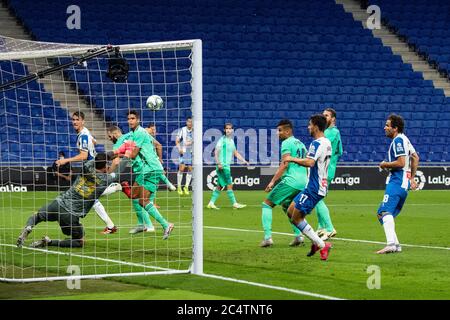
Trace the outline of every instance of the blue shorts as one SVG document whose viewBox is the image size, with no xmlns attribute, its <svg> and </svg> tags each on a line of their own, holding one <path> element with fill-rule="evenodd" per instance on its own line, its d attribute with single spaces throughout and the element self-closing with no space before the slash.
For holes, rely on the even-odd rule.
<svg viewBox="0 0 450 320">
<path fill-rule="evenodd" d="M 314 209 L 318 202 L 320 202 L 324 197 L 307 189 L 305 189 L 296 196 L 293 201 L 295 202 L 295 208 L 305 214 L 310 214 L 313 209 Z"/>
<path fill-rule="evenodd" d="M 188 166 L 192 166 L 192 154 L 191 152 L 187 152 L 180 156 L 179 159 L 179 163 Z"/>
<path fill-rule="evenodd" d="M 395 184 L 388 184 L 386 188 L 383 200 L 378 209 L 377 214 L 381 223 L 382 213 L 391 214 L 394 218 L 399 214 L 406 200 L 408 194 L 406 190 Z"/>
</svg>

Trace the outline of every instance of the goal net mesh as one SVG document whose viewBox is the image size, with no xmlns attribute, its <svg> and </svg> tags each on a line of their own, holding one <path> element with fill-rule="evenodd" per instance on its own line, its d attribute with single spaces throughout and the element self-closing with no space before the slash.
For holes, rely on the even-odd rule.
<svg viewBox="0 0 450 320">
<path fill-rule="evenodd" d="M 29 217 L 70 187 L 80 170 L 82 162 L 71 162 L 72 179 L 56 176 L 55 169 L 68 176 L 53 164 L 63 151 L 66 158 L 78 155 L 77 134 L 71 122 L 73 112 L 82 111 L 85 116 L 85 126 L 95 138 L 97 152 L 111 151 L 113 146 L 107 135 L 107 128 L 112 125 L 118 126 L 125 133 L 129 132 L 127 112 L 136 109 L 141 116 L 140 125 L 146 129 L 151 122 L 156 126 L 156 140 L 162 144 L 162 162 L 169 180 L 176 186 L 179 156 L 175 141 L 178 130 L 186 125 L 186 119 L 192 116 L 193 41 L 121 45 L 118 57 L 114 51 L 94 57 L 37 79 L 21 81 L 0 90 L 0 281 L 30 281 L 60 278 L 69 276 L 96 277 L 150 273 L 168 273 L 189 272 L 193 259 L 193 213 L 192 186 L 188 195 L 170 191 L 161 181 L 154 202 L 165 220 L 175 225 L 168 240 L 163 240 L 163 227 L 150 216 L 155 231 L 131 234 L 130 230 L 138 226 L 137 215 L 130 199 L 119 191 L 99 199 L 118 231 L 112 234 L 101 234 L 106 225 L 93 209 L 80 221 L 85 231 L 85 242 L 83 248 L 67 248 L 53 247 L 31 248 L 30 244 L 47 236 L 51 239 L 66 239 L 57 221 L 42 222 L 35 227 L 21 248 L 16 247 L 17 239 Z M 0 37 L 0 85 L 61 65 L 69 63 L 97 50 L 102 46 L 45 43 Z M 129 67 L 127 81 L 114 83 L 107 75 L 110 59 L 124 57 Z M 165 103 L 160 111 L 153 111 L 146 107 L 146 99 L 151 95 L 160 95 Z M 186 185 L 186 175 L 181 184 Z"/>
</svg>

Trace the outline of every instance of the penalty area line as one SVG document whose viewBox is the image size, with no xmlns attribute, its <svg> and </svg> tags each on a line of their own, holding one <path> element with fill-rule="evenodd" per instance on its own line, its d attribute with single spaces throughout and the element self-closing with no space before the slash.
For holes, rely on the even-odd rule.
<svg viewBox="0 0 450 320">
<path fill-rule="evenodd" d="M 266 284 L 255 282 L 226 277 L 210 274 L 200 274 L 200 276 L 217 279 L 226 281 L 239 283 L 254 286 L 275 290 L 288 292 L 300 295 L 308 296 L 318 298 L 329 300 L 345 300 L 345 299 L 324 295 L 310 292 L 306 291 L 287 288 L 278 286 L 274 286 Z"/>
<path fill-rule="evenodd" d="M 234 228 L 219 227 L 209 226 L 204 226 L 205 229 L 212 229 L 228 231 L 246 232 L 263 233 L 263 231 L 259 230 L 254 230 Z M 353 239 L 333 237 L 332 240 L 337 240 L 342 241 L 362 243 L 379 244 L 385 245 L 387 243 L 383 242 L 367 240 Z M 450 250 L 450 248 L 448 247 L 427 246 L 423 245 L 422 245 L 401 244 L 401 246 L 407 247 L 422 248 L 431 249 L 446 250 Z M 274 234 L 289 236 L 293 235 L 289 233 L 279 232 L 271 232 Z"/>
</svg>

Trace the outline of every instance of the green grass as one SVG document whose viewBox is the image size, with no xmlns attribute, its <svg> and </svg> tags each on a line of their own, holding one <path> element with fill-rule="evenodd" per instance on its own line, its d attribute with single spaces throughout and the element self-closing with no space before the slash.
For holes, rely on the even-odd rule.
<svg viewBox="0 0 450 320">
<path fill-rule="evenodd" d="M 205 273 L 347 299 L 450 299 L 448 288 L 450 255 L 449 250 L 404 246 L 401 254 L 381 255 L 374 254 L 383 244 L 347 241 L 342 239 L 368 240 L 385 243 L 384 233 L 376 218 L 376 210 L 383 195 L 383 191 L 331 191 L 326 200 L 338 233 L 328 262 L 321 261 L 318 256 L 308 258 L 309 245 L 291 249 L 288 245 L 292 238 L 290 227 L 280 208 L 274 210 L 273 229 L 275 246 L 264 249 L 257 247 L 262 238 L 260 205 L 265 196 L 264 192 L 254 191 L 236 191 L 238 201 L 250 205 L 246 209 L 232 210 L 224 193 L 217 203 L 221 211 L 204 211 L 204 269 Z M 158 199 L 162 214 L 175 224 L 174 232 L 168 241 L 162 241 L 162 229 L 155 224 L 158 232 L 129 236 L 128 229 L 136 222 L 128 201 L 118 194 L 102 200 L 111 217 L 120 227 L 118 234 L 104 236 L 99 234 L 103 226 L 93 211 L 82 222 L 87 228 L 87 244 L 85 248 L 71 250 L 85 257 L 64 256 L 0 246 L 0 277 L 13 272 L 15 276 L 67 275 L 66 269 L 69 264 L 81 265 L 84 274 L 142 271 L 147 270 L 143 264 L 164 268 L 185 269 L 189 267 L 192 241 L 189 227 L 191 202 L 189 198 L 179 199 L 175 195 L 162 193 Z M 111 278 L 104 280 L 82 280 L 80 290 L 68 290 L 64 281 L 22 284 L 0 283 L 0 299 L 247 299 L 315 299 L 310 296 L 186 274 Z M 420 246 L 449 247 L 446 236 L 450 214 L 450 198 L 446 191 L 421 191 L 410 193 L 403 211 L 396 219 L 397 233 L 401 243 Z M 38 192 L 23 194 L 0 194 L 0 242 L 13 244 L 27 218 L 33 211 L 53 198 L 55 194 Z M 38 225 L 29 240 L 40 238 L 43 234 L 63 238 L 55 222 Z M 381 272 L 381 289 L 369 290 L 366 285 L 369 275 L 366 268 L 373 265 L 378 266 Z M 307 218 L 312 227 L 318 224 L 314 213 Z M 94 255 L 109 260 L 97 261 L 86 258 Z M 134 262 L 133 266 L 118 264 L 116 260 Z M 210 193 L 205 193 L 205 204 L 209 199 Z M 180 208 L 180 214 L 174 214 L 175 208 Z M 239 231 L 214 228 L 231 228 Z M 60 251 L 70 253 L 69 248 Z"/>
</svg>

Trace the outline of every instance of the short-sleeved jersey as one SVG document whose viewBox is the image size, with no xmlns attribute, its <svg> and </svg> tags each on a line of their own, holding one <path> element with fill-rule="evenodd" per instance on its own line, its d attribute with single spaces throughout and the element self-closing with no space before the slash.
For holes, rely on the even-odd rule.
<svg viewBox="0 0 450 320">
<path fill-rule="evenodd" d="M 140 150 L 137 156 L 133 161 L 133 172 L 138 173 L 146 173 L 156 171 L 163 171 L 163 168 L 155 149 L 153 142 L 153 138 L 145 129 L 140 126 L 138 126 L 135 130 L 130 132 L 132 139 Z"/>
<path fill-rule="evenodd" d="M 66 210 L 76 216 L 83 217 L 87 214 L 94 204 L 96 200 L 100 197 L 108 186 L 119 179 L 120 173 L 123 171 L 127 164 L 127 160 L 122 160 L 115 172 L 110 174 L 97 172 L 95 168 L 95 164 L 94 160 L 90 160 L 85 162 L 82 168 L 82 172 L 70 188 L 66 191 L 60 194 L 55 200 Z"/>
<path fill-rule="evenodd" d="M 308 182 L 308 169 L 293 162 L 290 162 L 281 179 L 285 182 L 285 184 L 299 190 L 303 190 Z M 300 158 L 305 158 L 307 151 L 305 145 L 299 140 L 293 136 L 291 136 L 283 141 L 281 145 L 281 158 L 285 155 L 289 155 L 293 157 Z"/>
<path fill-rule="evenodd" d="M 411 156 L 416 153 L 415 149 L 411 143 L 406 135 L 402 134 L 398 134 L 392 141 L 389 148 L 388 153 L 388 161 L 391 162 L 396 160 L 401 156 L 405 156 L 405 164 L 403 168 L 390 169 L 390 173 L 387 179 L 386 184 L 393 184 L 397 185 L 406 190 L 408 190 L 410 185 L 411 168 L 410 165 Z"/>
<path fill-rule="evenodd" d="M 326 137 L 321 137 L 321 138 L 314 140 L 311 144 L 308 151 L 307 158 L 315 160 L 315 164 L 310 170 L 309 180 L 307 186 L 308 191 L 321 196 L 326 196 L 328 189 L 328 169 L 332 152 L 331 142 Z"/>
<path fill-rule="evenodd" d="M 181 128 L 178 132 L 177 136 L 180 142 L 181 148 L 181 149 L 184 153 L 188 153 L 186 152 L 192 153 L 193 132 L 192 128 L 190 131 L 186 126 Z"/>
<path fill-rule="evenodd" d="M 84 128 L 78 133 L 77 138 L 77 147 L 79 150 L 88 152 L 88 156 L 87 160 L 91 160 L 94 159 L 97 153 L 95 149 L 94 139 L 90 132 L 87 128 Z"/>
<path fill-rule="evenodd" d="M 216 147 L 217 152 L 218 150 L 218 159 L 221 165 L 225 167 L 230 167 L 231 164 L 233 159 L 234 152 L 236 151 L 236 147 L 233 139 L 231 138 L 227 138 L 226 136 L 222 136 L 218 141 Z"/>
<path fill-rule="evenodd" d="M 339 159 L 339 157 L 343 154 L 343 150 L 340 132 L 336 126 L 332 126 L 332 127 L 327 128 L 324 133 L 325 137 L 330 140 L 331 145 L 332 149 L 332 153 L 330 161 L 330 163 L 328 171 L 328 180 L 330 180 L 334 179 L 336 170 L 337 163 Z"/>
</svg>

